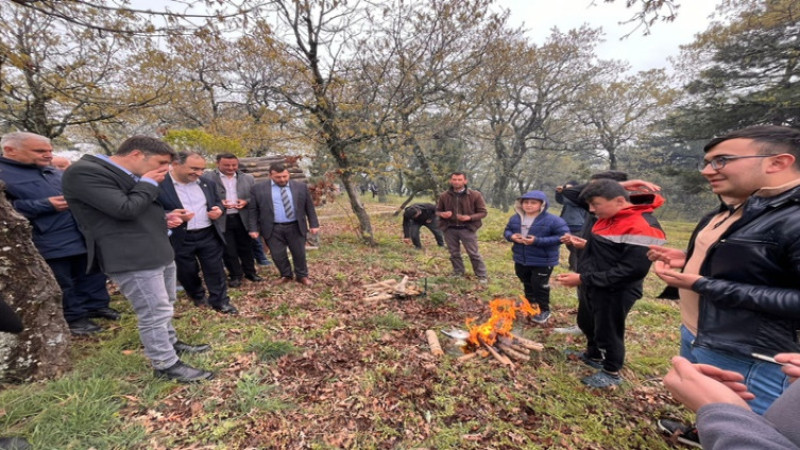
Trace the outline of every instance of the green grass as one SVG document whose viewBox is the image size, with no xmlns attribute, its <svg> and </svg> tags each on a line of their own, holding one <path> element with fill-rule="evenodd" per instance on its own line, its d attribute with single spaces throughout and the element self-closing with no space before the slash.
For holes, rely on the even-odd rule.
<svg viewBox="0 0 800 450">
<path fill-rule="evenodd" d="M 596 448 L 672 448 L 653 427 L 655 420 L 665 416 L 690 419 L 692 415 L 671 401 L 658 379 L 667 371 L 669 358 L 678 352 L 679 311 L 675 302 L 655 299 L 664 284 L 650 274 L 645 282 L 645 296 L 636 303 L 628 319 L 625 383 L 616 391 L 599 393 L 584 388 L 579 380 L 591 371 L 562 357 L 564 348 L 582 348 L 583 337 L 550 333 L 551 327 L 574 325 L 577 302 L 574 289 L 552 289 L 553 322 L 546 328 L 517 324 L 516 332 L 544 344 L 546 349 L 512 371 L 486 359 L 455 363 L 459 352 L 444 335 L 438 335 L 447 354 L 439 359 L 430 354 L 423 332 L 464 326 L 466 317 L 486 317 L 488 301 L 496 297 L 517 298 L 523 290 L 513 271 L 509 244 L 501 238 L 509 214 L 492 209 L 479 234 L 480 248 L 489 269 L 490 285 L 480 286 L 474 277 L 452 278 L 448 251 L 436 246 L 432 234 L 422 229 L 423 251 L 404 245 L 400 239 L 400 217 L 373 215 L 377 247 L 364 246 L 352 230 L 353 217 L 326 220 L 324 215 L 346 213 L 347 205 L 335 204 L 321 209 L 323 228 L 321 249 L 309 253 L 311 274 L 316 283 L 310 290 L 293 284 L 277 287 L 267 283 L 230 290 L 240 315 L 232 317 L 197 308 L 182 298 L 176 306 L 175 328 L 184 342 L 212 344 L 212 352 L 187 357 L 186 362 L 216 371 L 214 381 L 187 386 L 156 380 L 142 353 L 134 316 L 126 301 L 115 297 L 113 306 L 124 311 L 123 320 L 96 337 L 75 339 L 72 348 L 73 369 L 59 379 L 26 385 L 5 385 L 0 393 L 0 435 L 25 435 L 37 449 L 262 448 Z M 405 275 L 421 287 L 427 278 L 427 295 L 416 298 L 372 302 L 363 300 L 362 284 Z M 669 221 L 664 224 L 671 244 L 684 247 L 694 225 Z M 259 268 L 264 278 L 276 278 L 275 268 Z M 556 273 L 567 272 L 565 250 Z M 368 198 L 367 208 L 378 207 Z"/>
</svg>

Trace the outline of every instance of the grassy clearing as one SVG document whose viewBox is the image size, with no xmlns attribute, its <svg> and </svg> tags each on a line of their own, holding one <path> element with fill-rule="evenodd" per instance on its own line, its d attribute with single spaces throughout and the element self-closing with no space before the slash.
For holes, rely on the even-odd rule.
<svg viewBox="0 0 800 450">
<path fill-rule="evenodd" d="M 593 392 L 578 382 L 590 369 L 562 357 L 564 348 L 582 348 L 583 337 L 551 333 L 553 328 L 573 325 L 577 301 L 573 289 L 555 288 L 552 293 L 553 319 L 546 327 L 518 324 L 518 332 L 545 344 L 545 351 L 512 372 L 484 359 L 456 365 L 457 350 L 440 334 L 447 355 L 437 360 L 428 353 L 424 330 L 462 327 L 468 317 L 485 317 L 488 301 L 497 296 L 518 297 L 522 287 L 514 275 L 509 244 L 500 237 L 509 215 L 493 209 L 480 233 L 481 249 L 490 272 L 490 285 L 481 287 L 473 277 L 451 279 L 449 256 L 423 228 L 423 252 L 401 244 L 400 217 L 375 215 L 373 224 L 380 247 L 362 246 L 353 230 L 352 216 L 323 221 L 322 249 L 309 253 L 311 272 L 316 284 L 310 289 L 294 284 L 278 286 L 249 282 L 231 295 L 242 314 L 226 318 L 182 300 L 176 306 L 175 325 L 183 341 L 211 343 L 214 351 L 185 358 L 190 363 L 217 371 L 214 381 L 189 387 L 154 379 L 142 353 L 132 311 L 123 299 L 115 297 L 114 306 L 122 310 L 125 318 L 97 337 L 74 340 L 74 369 L 60 379 L 44 383 L 4 387 L 0 395 L 0 435 L 24 435 L 39 449 L 280 448 L 596 448 L 670 448 L 653 426 L 660 416 L 688 417 L 687 413 L 671 401 L 660 383 L 670 356 L 678 352 L 678 310 L 675 302 L 655 299 L 664 286 L 651 275 L 645 283 L 645 297 L 635 305 L 628 322 L 628 354 L 623 387 L 611 392 Z M 421 285 L 427 282 L 427 297 L 364 303 L 362 284 L 405 275 Z M 664 223 L 671 244 L 684 246 L 692 228 L 690 224 Z M 323 215 L 344 212 L 335 205 L 320 209 Z M 266 278 L 276 278 L 272 267 L 259 269 Z M 555 272 L 566 271 L 565 262 Z"/>
</svg>

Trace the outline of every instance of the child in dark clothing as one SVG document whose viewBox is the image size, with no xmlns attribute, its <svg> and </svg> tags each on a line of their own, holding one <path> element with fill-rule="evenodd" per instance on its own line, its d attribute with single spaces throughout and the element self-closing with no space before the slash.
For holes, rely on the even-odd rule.
<svg viewBox="0 0 800 450">
<path fill-rule="evenodd" d="M 583 383 L 596 388 L 607 388 L 620 384 L 622 380 L 618 373 L 624 364 L 625 348 L 624 343 L 625 321 L 628 313 L 636 300 L 641 299 L 643 280 L 649 270 L 650 262 L 647 257 L 648 245 L 661 245 L 665 240 L 665 235 L 658 222 L 650 213 L 663 204 L 663 198 L 652 193 L 652 202 L 643 204 L 631 204 L 626 190 L 617 182 L 610 180 L 599 180 L 588 185 L 581 194 L 581 198 L 588 203 L 590 210 L 597 217 L 578 263 L 577 273 L 560 274 L 556 281 L 565 286 L 584 286 L 588 310 L 579 313 L 578 324 L 587 338 L 587 350 L 580 358 L 592 367 L 602 367 L 597 373 L 582 379 Z"/>
<path fill-rule="evenodd" d="M 570 231 L 564 219 L 546 212 L 548 205 L 546 194 L 541 191 L 530 191 L 517 199 L 515 203 L 516 214 L 510 218 L 504 233 L 506 240 L 514 243 L 512 249 L 516 275 L 523 284 L 524 294 L 528 301 L 539 306 L 540 313 L 532 317 L 533 321 L 540 324 L 546 323 L 550 316 L 550 293 L 549 278 L 559 259 L 560 238 Z"/>
</svg>

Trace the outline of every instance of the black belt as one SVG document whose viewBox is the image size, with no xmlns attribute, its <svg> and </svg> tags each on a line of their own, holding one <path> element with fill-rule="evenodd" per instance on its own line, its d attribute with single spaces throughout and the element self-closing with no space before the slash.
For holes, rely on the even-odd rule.
<svg viewBox="0 0 800 450">
<path fill-rule="evenodd" d="M 210 226 L 200 229 L 187 230 L 187 233 L 192 234 L 210 231 L 213 227 L 214 226 Z"/>
<path fill-rule="evenodd" d="M 273 225 L 284 225 L 282 226 L 289 225 L 293 225 L 299 223 L 296 221 L 291 221 L 293 222 L 288 222 L 276 223 Z"/>
<path fill-rule="evenodd" d="M 450 226 L 449 229 L 466 229 L 469 227 L 465 226 Z"/>
</svg>

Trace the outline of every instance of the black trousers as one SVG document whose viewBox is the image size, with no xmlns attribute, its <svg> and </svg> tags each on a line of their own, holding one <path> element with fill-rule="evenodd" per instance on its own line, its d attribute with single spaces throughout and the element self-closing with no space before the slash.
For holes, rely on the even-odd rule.
<svg viewBox="0 0 800 450">
<path fill-rule="evenodd" d="M 580 286 L 578 290 L 579 304 L 577 322 L 579 327 L 586 336 L 587 340 L 586 355 L 593 359 L 603 359 L 603 368 L 610 372 L 617 372 L 623 367 L 625 355 L 625 345 L 624 341 L 626 317 L 634 304 L 642 295 L 641 287 L 636 285 L 612 291 L 595 289 L 590 289 Z"/>
<path fill-rule="evenodd" d="M 267 244 L 270 250 L 273 261 L 280 273 L 281 277 L 289 278 L 293 278 L 293 274 L 298 279 L 308 277 L 308 271 L 305 248 L 306 238 L 300 232 L 299 225 L 295 222 L 285 224 L 274 224 L 271 236 L 267 237 Z M 287 249 L 291 254 L 294 267 L 294 272 L 292 269 L 292 263 L 290 263 Z"/>
<path fill-rule="evenodd" d="M 545 267 L 529 266 L 515 263 L 515 273 L 522 283 L 525 297 L 531 303 L 536 303 L 542 311 L 540 312 L 550 311 L 550 290 L 549 279 L 553 270 L 553 266 L 543 266 Z"/>
<path fill-rule="evenodd" d="M 61 258 L 46 259 L 62 291 L 62 301 L 64 318 L 68 323 L 78 320 L 87 318 L 90 311 L 109 307 L 110 298 L 106 285 L 106 275 L 98 270 L 86 274 L 87 260 L 87 253 Z"/>
<path fill-rule="evenodd" d="M 226 214 L 225 244 L 223 258 L 224 264 L 231 279 L 240 279 L 244 276 L 252 277 L 256 275 L 253 252 L 253 243 L 239 214 Z"/>
<path fill-rule="evenodd" d="M 413 245 L 417 248 L 422 248 L 420 234 L 421 227 L 427 227 L 431 231 L 435 238 L 438 246 L 444 246 L 444 239 L 442 231 L 438 228 L 438 224 L 436 220 L 434 220 L 430 223 L 425 223 L 421 224 L 412 220 L 410 221 L 409 232 Z"/>
<path fill-rule="evenodd" d="M 222 259 L 224 246 L 212 225 L 200 231 L 188 231 L 183 243 L 176 251 L 175 259 L 177 270 L 177 277 L 189 297 L 196 300 L 203 299 L 207 288 L 208 294 L 208 302 L 214 307 L 220 307 L 229 303 L 225 273 Z M 200 275 L 201 268 L 205 285 L 205 290 Z"/>
</svg>

